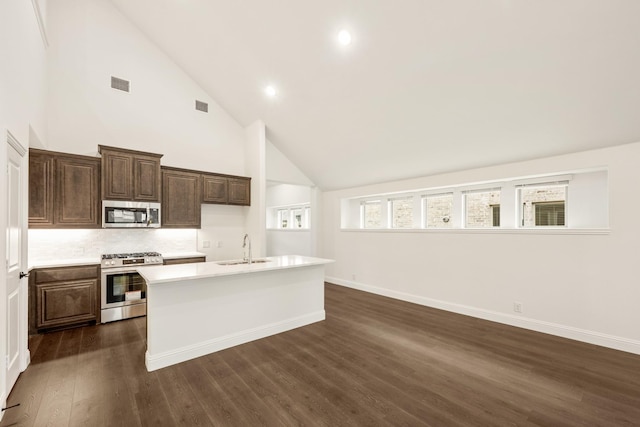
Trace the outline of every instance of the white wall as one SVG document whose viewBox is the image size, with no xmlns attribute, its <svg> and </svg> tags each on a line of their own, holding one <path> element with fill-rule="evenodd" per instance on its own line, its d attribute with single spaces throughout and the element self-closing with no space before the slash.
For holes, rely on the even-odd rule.
<svg viewBox="0 0 640 427">
<path fill-rule="evenodd" d="M 266 200 L 267 208 L 267 256 L 291 255 L 292 254 L 311 256 L 315 255 L 312 240 L 312 228 L 308 230 L 282 230 L 276 229 L 276 221 L 274 207 L 303 204 L 312 202 L 312 188 L 304 185 L 278 184 L 272 184 L 267 187 L 267 196 Z M 313 210 L 310 215 L 313 217 Z"/>
<path fill-rule="evenodd" d="M 314 186 L 313 182 L 306 177 L 307 176 L 281 152 L 269 141 L 267 139 L 266 146 L 266 179 L 269 181 L 309 186 Z"/>
<path fill-rule="evenodd" d="M 640 177 L 637 161 L 640 156 L 640 143 L 505 165 L 323 193 L 322 256 L 337 260 L 326 267 L 329 281 L 427 305 L 633 352 L 640 353 L 640 312 L 637 308 L 640 292 L 636 269 L 640 224 L 637 214 L 640 209 L 637 187 Z M 502 233 L 463 231 L 441 232 L 345 231 L 340 230 L 341 199 L 363 195 L 501 179 L 505 177 L 555 173 L 596 167 L 608 169 L 610 232 L 582 234 L 511 231 Z M 522 302 L 523 314 L 513 313 L 513 302 Z"/>
<path fill-rule="evenodd" d="M 271 184 L 266 188 L 267 208 L 273 207 L 309 203 L 311 202 L 311 190 L 310 186 L 285 184 Z"/>
<path fill-rule="evenodd" d="M 265 215 L 266 207 L 266 129 L 265 125 L 262 121 L 258 120 L 246 128 L 246 151 L 247 155 L 246 168 L 246 173 L 252 177 L 251 184 L 251 206 L 247 208 L 245 224 L 245 228 L 251 239 L 253 257 L 263 257 L 266 253 L 266 219 Z"/>
<path fill-rule="evenodd" d="M 48 133 L 48 148 L 52 150 L 89 155 L 97 154 L 97 144 L 117 146 L 164 154 L 162 165 L 239 175 L 245 174 L 245 133 L 243 128 L 232 118 L 168 57 L 122 15 L 108 0 L 57 0 L 48 5 L 49 60 Z M 131 93 L 114 90 L 110 87 L 111 75 L 131 81 Z M 208 102 L 209 112 L 205 113 L 195 110 L 195 99 Z"/>
<path fill-rule="evenodd" d="M 0 125 L 5 126 L 21 143 L 29 143 L 31 134 L 36 134 L 43 140 L 46 136 L 45 112 L 46 86 L 46 47 L 39 28 L 34 7 L 31 1 L 19 0 L 2 0 L 0 4 L 0 50 L 1 54 L 0 79 Z"/>
<path fill-rule="evenodd" d="M 202 227 L 197 233 L 197 250 L 207 255 L 207 261 L 241 259 L 243 256 L 243 251 L 242 244 L 246 228 L 245 219 L 248 207 L 236 206 L 202 204 Z"/>
</svg>

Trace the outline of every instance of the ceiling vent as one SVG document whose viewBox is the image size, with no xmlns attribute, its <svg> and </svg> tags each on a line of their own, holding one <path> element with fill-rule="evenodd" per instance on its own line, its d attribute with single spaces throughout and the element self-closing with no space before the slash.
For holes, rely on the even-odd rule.
<svg viewBox="0 0 640 427">
<path fill-rule="evenodd" d="M 130 82 L 126 80 L 111 76 L 111 87 L 115 89 L 127 92 L 130 92 Z"/>
<path fill-rule="evenodd" d="M 203 112 L 208 112 L 208 104 L 204 102 L 196 100 L 195 103 L 195 109 Z"/>
</svg>

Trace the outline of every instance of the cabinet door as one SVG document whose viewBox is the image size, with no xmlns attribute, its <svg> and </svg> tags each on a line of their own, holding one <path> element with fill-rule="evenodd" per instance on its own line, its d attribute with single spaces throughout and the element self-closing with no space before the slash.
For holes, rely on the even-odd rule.
<svg viewBox="0 0 640 427">
<path fill-rule="evenodd" d="M 35 286 L 36 290 L 36 326 L 38 329 L 71 325 L 78 323 L 96 320 L 96 315 L 97 307 L 96 298 L 97 280 L 87 280 L 64 283 L 39 284 Z"/>
<path fill-rule="evenodd" d="M 133 181 L 134 185 L 133 192 L 133 200 L 153 202 L 160 202 L 161 185 L 160 178 L 160 159 L 156 157 L 135 156 L 133 159 Z"/>
<path fill-rule="evenodd" d="M 203 185 L 202 203 L 215 203 L 226 204 L 228 201 L 228 179 L 225 177 L 204 174 L 202 175 Z"/>
<path fill-rule="evenodd" d="M 58 156 L 56 160 L 56 197 L 55 222 L 58 227 L 70 227 L 97 228 L 101 227 L 99 186 L 100 178 L 100 159 Z"/>
<path fill-rule="evenodd" d="M 54 189 L 54 158 L 51 154 L 41 153 L 31 150 L 29 157 L 29 227 L 51 227 L 54 223 L 54 211 L 53 207 L 54 199 L 53 195 Z"/>
<path fill-rule="evenodd" d="M 228 178 L 228 204 L 243 205 L 250 206 L 250 185 L 251 181 L 250 178 Z"/>
<path fill-rule="evenodd" d="M 103 198 L 109 200 L 133 200 L 133 184 L 132 180 L 133 168 L 133 156 L 127 153 L 112 152 L 106 150 L 102 150 L 102 174 L 103 172 L 102 186 Z"/>
<path fill-rule="evenodd" d="M 201 193 L 200 174 L 168 169 L 162 169 L 162 227 L 171 228 L 200 228 L 201 222 L 201 206 L 200 195 Z"/>
</svg>

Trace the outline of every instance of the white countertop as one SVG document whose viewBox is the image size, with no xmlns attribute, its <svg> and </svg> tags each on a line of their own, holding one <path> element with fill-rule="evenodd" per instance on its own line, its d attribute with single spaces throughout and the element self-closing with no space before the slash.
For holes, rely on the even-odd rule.
<svg viewBox="0 0 640 427">
<path fill-rule="evenodd" d="M 92 265 L 100 265 L 101 260 L 98 256 L 93 258 L 79 258 L 65 259 L 47 260 L 43 260 L 29 261 L 29 270 L 36 268 L 42 268 L 65 267 L 69 266 Z"/>
<path fill-rule="evenodd" d="M 263 258 L 269 262 L 247 264 L 227 265 L 221 265 L 219 264 L 227 261 L 217 261 L 201 263 L 184 264 L 161 266 L 146 266 L 138 271 L 145 280 L 148 285 L 204 278 L 242 274 L 301 267 L 326 264 L 334 262 L 333 260 L 295 255 L 287 255 Z"/>
<path fill-rule="evenodd" d="M 87 265 L 101 264 L 101 259 L 98 255 L 97 257 L 69 258 L 64 258 L 52 260 L 29 260 L 29 270 L 36 268 L 44 268 L 65 267 Z M 201 252 L 175 252 L 171 253 L 162 253 L 164 259 L 176 259 L 196 257 L 206 257 L 206 254 Z"/>
</svg>

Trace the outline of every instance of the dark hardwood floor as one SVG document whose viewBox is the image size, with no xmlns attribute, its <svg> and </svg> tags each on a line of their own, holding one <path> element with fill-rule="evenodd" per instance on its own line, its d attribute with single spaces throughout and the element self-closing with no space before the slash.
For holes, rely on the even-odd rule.
<svg viewBox="0 0 640 427">
<path fill-rule="evenodd" d="M 640 356 L 625 353 L 411 304 L 328 284 L 326 288 L 326 321 L 247 344 L 150 373 L 144 368 L 145 318 L 136 319 L 36 336 L 31 338 L 32 364 L 20 377 L 7 404 L 22 404 L 7 411 L 0 426 L 142 426 L 260 426 L 316 425 L 409 426 L 608 426 L 640 425 Z"/>
</svg>

